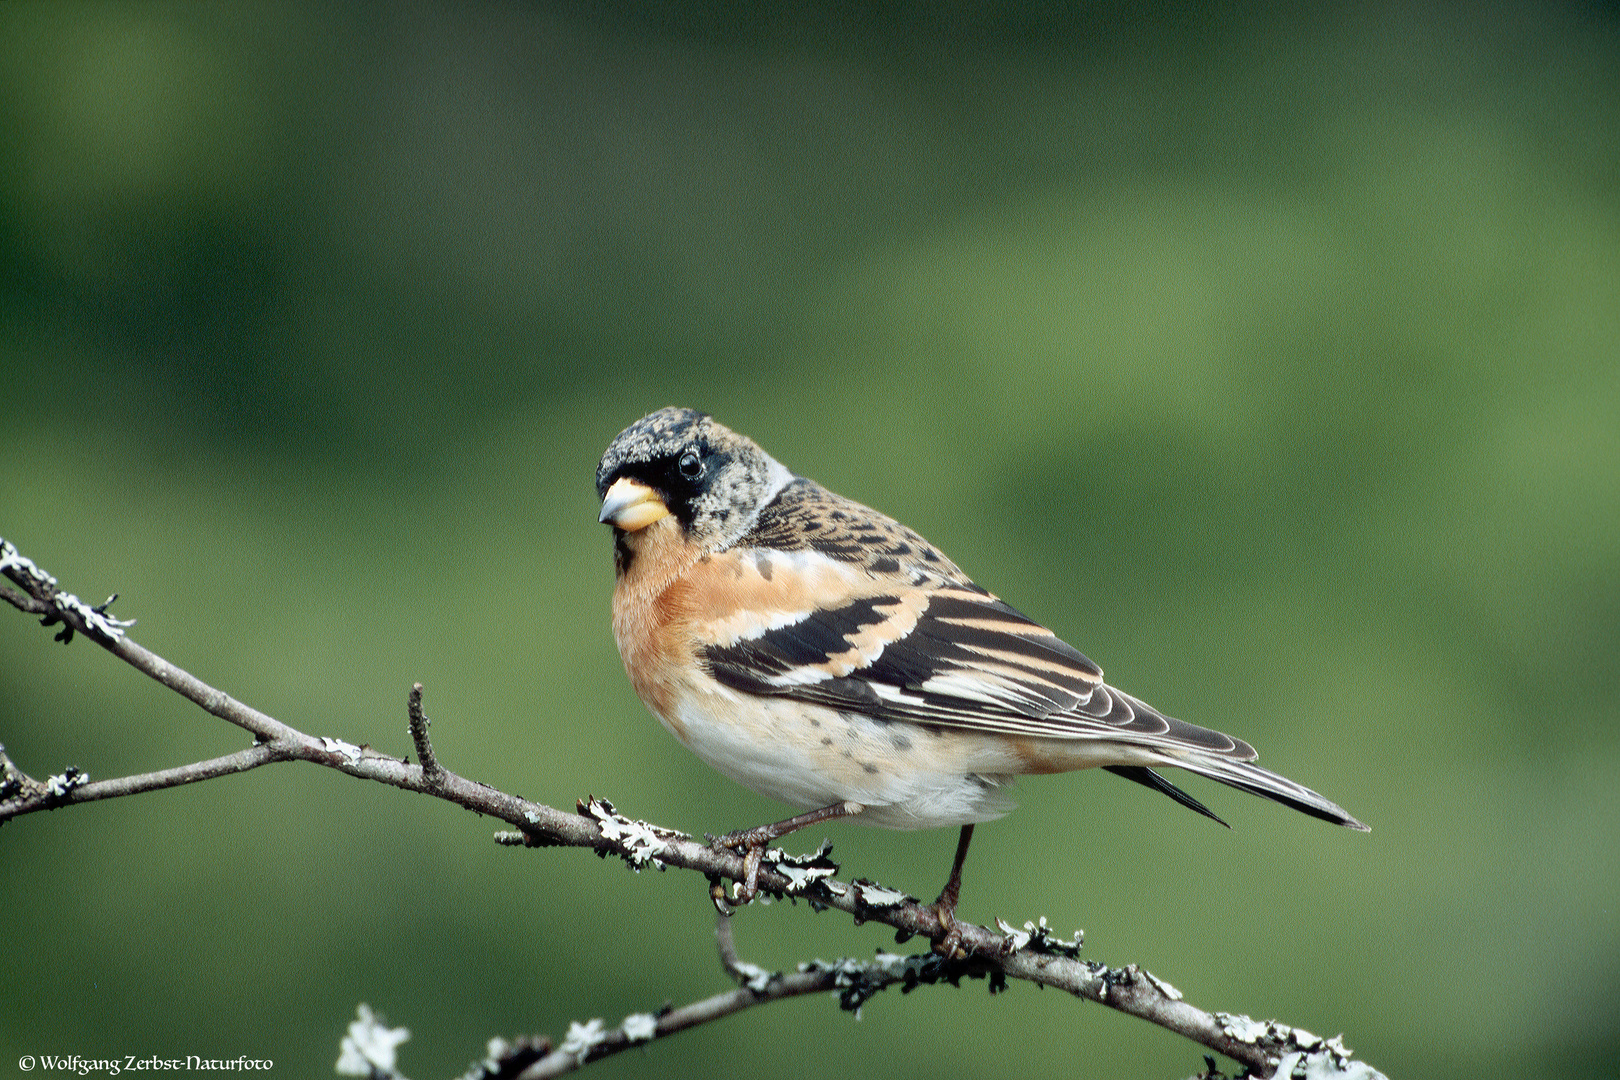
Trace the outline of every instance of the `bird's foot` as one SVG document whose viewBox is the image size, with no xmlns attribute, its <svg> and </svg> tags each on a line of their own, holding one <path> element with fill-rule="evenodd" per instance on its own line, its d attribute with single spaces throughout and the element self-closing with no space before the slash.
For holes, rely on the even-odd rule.
<svg viewBox="0 0 1620 1080">
<path fill-rule="evenodd" d="M 962 931 L 955 918 L 955 910 L 960 897 L 962 868 L 974 831 L 974 825 L 970 823 L 962 826 L 952 867 L 946 883 L 939 896 L 930 907 L 940 923 L 940 935 L 933 940 L 933 952 L 948 959 L 965 959 L 969 951 L 962 946 Z"/>
<path fill-rule="evenodd" d="M 740 830 L 718 838 L 711 838 L 711 848 L 718 852 L 730 851 L 742 855 L 744 860 L 744 872 L 730 901 L 735 906 L 745 906 L 753 900 L 758 891 L 758 878 L 763 856 L 770 843 L 777 839 L 770 826 L 762 826 L 751 829 Z"/>
<path fill-rule="evenodd" d="M 947 905 L 944 896 L 929 906 L 940 922 L 941 932 L 939 936 L 932 939 L 932 951 L 948 960 L 956 960 L 965 959 L 968 955 L 968 950 L 964 948 L 962 930 L 955 917 L 954 910 L 954 903 Z"/>
<path fill-rule="evenodd" d="M 793 832 L 830 819 L 858 814 L 864 810 L 863 804 L 847 801 L 803 813 L 782 821 L 730 833 L 717 839 L 709 837 L 711 849 L 718 851 L 733 851 L 744 856 L 744 872 L 736 893 L 736 906 L 742 906 L 752 901 L 758 890 L 758 879 L 763 856 L 771 843 Z"/>
</svg>

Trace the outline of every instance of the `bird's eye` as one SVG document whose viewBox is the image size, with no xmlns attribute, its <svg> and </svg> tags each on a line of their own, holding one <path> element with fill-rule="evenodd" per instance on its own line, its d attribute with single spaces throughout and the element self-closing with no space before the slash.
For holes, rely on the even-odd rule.
<svg viewBox="0 0 1620 1080">
<path fill-rule="evenodd" d="M 688 479 L 695 479 L 703 473 L 703 464 L 698 454 L 694 451 L 688 450 L 682 454 L 678 462 L 678 468 L 682 476 Z"/>
</svg>

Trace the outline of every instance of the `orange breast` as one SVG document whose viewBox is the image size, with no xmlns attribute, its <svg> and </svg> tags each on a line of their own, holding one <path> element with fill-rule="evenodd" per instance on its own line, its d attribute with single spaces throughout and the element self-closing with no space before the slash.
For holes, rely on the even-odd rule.
<svg viewBox="0 0 1620 1080">
<path fill-rule="evenodd" d="M 617 582 L 613 598 L 613 630 L 628 676 L 639 698 L 679 737 L 685 737 L 679 726 L 675 705 L 680 685 L 694 665 L 689 626 L 689 607 L 682 581 L 700 557 L 685 541 L 678 523 L 672 516 L 629 536 L 634 557 Z"/>
</svg>

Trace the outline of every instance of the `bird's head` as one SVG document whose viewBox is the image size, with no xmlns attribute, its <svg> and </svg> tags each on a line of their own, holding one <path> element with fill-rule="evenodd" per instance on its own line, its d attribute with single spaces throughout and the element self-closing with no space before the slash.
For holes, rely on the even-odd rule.
<svg viewBox="0 0 1620 1080">
<path fill-rule="evenodd" d="M 602 501 L 598 520 L 613 527 L 622 552 L 631 536 L 653 527 L 681 529 L 684 540 L 707 554 L 726 549 L 751 528 L 760 511 L 794 476 L 753 441 L 719 424 L 704 412 L 669 406 L 649 414 L 623 430 L 612 442 L 599 463 L 596 479 L 597 492 Z"/>
</svg>

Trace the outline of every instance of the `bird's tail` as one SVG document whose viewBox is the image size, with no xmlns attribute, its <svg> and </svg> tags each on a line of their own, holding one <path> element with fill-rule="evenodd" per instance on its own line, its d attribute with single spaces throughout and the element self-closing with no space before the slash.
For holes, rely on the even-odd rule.
<svg viewBox="0 0 1620 1080">
<path fill-rule="evenodd" d="M 1249 762 L 1205 755 L 1168 753 L 1164 762 L 1239 789 L 1277 802 L 1314 817 L 1361 831 L 1370 831 L 1370 827 L 1362 823 L 1337 805 L 1309 788 Z M 1162 776 L 1144 767 L 1117 767 L 1108 770 L 1167 794 L 1186 805 L 1213 818 L 1213 814 Z"/>
</svg>

